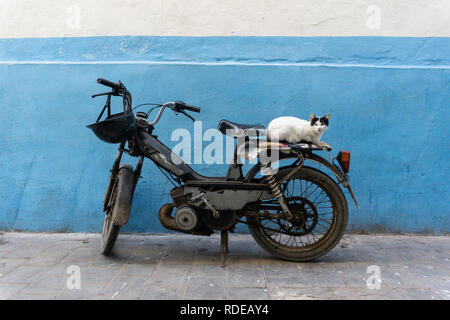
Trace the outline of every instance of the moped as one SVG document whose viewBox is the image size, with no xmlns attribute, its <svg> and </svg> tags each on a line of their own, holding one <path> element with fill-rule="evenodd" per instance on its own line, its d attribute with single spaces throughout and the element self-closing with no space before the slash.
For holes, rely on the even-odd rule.
<svg viewBox="0 0 450 320">
<path fill-rule="evenodd" d="M 348 180 L 350 157 L 349 151 L 342 151 L 330 162 L 315 152 L 326 151 L 323 147 L 304 142 L 293 144 L 263 139 L 266 131 L 264 126 L 237 123 L 225 120 L 220 121 L 218 127 L 219 131 L 238 140 L 232 161 L 224 177 L 207 177 L 198 173 L 160 141 L 153 132 L 165 110 L 169 109 L 176 114 L 182 114 L 195 121 L 187 111 L 200 113 L 200 108 L 179 101 L 157 104 L 147 112 L 134 112 L 131 94 L 120 81 L 114 82 L 99 78 L 97 82 L 113 89 L 108 92 L 93 95 L 92 97 L 106 96 L 106 103 L 95 123 L 88 126 L 104 142 L 120 144 L 110 175 L 103 202 L 104 220 L 101 249 L 102 254 L 109 255 L 117 239 L 120 228 L 128 222 L 135 188 L 140 177 L 144 159 L 149 158 L 176 185 L 170 192 L 171 202 L 163 205 L 158 212 L 159 221 L 165 228 L 188 234 L 208 236 L 217 231 L 221 231 L 221 258 L 224 266 L 228 249 L 228 232 L 232 232 L 238 223 L 247 224 L 251 235 L 260 246 L 275 257 L 292 261 L 308 261 L 323 255 L 336 246 L 344 233 L 348 218 L 348 208 L 346 198 L 341 187 L 347 188 L 358 207 Z M 123 112 L 111 114 L 111 96 L 121 97 L 123 102 Z M 138 159 L 136 167 L 120 163 L 124 152 Z M 241 156 L 248 159 L 255 158 L 256 163 L 243 175 Z M 335 178 L 316 168 L 305 165 L 305 162 L 313 162 L 327 169 Z M 290 163 L 273 170 L 274 161 L 286 160 Z M 149 114 L 155 109 L 159 110 L 154 120 L 148 121 Z M 100 121 L 106 109 L 108 114 L 104 120 Z"/>
</svg>

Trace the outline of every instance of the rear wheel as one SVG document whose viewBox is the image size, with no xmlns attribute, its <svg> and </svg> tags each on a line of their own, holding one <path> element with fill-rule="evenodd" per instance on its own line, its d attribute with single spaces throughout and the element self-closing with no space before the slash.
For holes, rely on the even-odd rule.
<svg viewBox="0 0 450 320">
<path fill-rule="evenodd" d="M 118 179 L 117 179 L 114 184 L 105 218 L 102 232 L 101 253 L 106 256 L 109 256 L 116 241 L 121 227 L 114 224 L 112 212 L 116 202 L 117 195 L 117 191 Z"/>
<path fill-rule="evenodd" d="M 276 199 L 264 200 L 251 206 L 252 214 L 247 214 L 247 221 L 249 225 L 249 231 L 257 243 L 264 249 L 273 255 L 279 258 L 292 261 L 306 261 L 314 259 L 328 252 L 340 241 L 347 225 L 348 215 L 347 203 L 344 195 L 335 181 L 322 172 L 310 167 L 303 167 L 287 180 L 281 181 L 280 186 L 287 204 L 293 216 L 290 227 L 282 217 L 283 211 Z M 292 169 L 286 168 L 279 171 L 275 178 L 279 181 Z"/>
</svg>

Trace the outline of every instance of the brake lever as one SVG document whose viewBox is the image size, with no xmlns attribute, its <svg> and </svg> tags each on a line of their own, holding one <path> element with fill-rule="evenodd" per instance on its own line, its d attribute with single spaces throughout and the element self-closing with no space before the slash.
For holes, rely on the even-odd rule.
<svg viewBox="0 0 450 320">
<path fill-rule="evenodd" d="M 189 118 L 194 122 L 196 121 L 192 116 L 188 114 L 183 110 L 179 110 L 177 111 L 183 114 Z"/>
<path fill-rule="evenodd" d="M 99 96 L 110 95 L 117 96 L 120 94 L 113 92 L 103 92 L 105 93 L 100 93 L 92 95 L 91 97 L 94 98 Z"/>
</svg>

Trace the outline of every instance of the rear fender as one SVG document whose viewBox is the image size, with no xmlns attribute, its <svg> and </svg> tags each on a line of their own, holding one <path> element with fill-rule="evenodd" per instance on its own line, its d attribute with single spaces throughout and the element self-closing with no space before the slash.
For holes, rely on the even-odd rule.
<svg viewBox="0 0 450 320">
<path fill-rule="evenodd" d="M 311 153 L 310 154 L 304 153 L 305 160 L 310 160 L 318 163 L 326 167 L 335 175 L 339 182 L 343 182 L 347 180 L 345 175 L 333 164 L 325 159 L 321 157 Z M 245 178 L 245 182 L 250 182 L 260 171 L 260 164 L 259 162 L 249 170 Z M 288 158 L 298 159 L 298 156 L 292 153 L 287 155 L 279 154 L 283 156 L 281 156 L 279 160 L 290 159 Z M 291 165 L 292 168 L 298 167 L 295 165 Z"/>
<path fill-rule="evenodd" d="M 328 168 L 336 177 L 339 183 L 343 186 L 349 190 L 350 194 L 359 210 L 359 205 L 355 197 L 352 189 L 350 185 L 348 180 L 348 176 L 341 171 L 338 167 L 331 162 L 322 157 L 312 153 L 304 153 L 305 160 L 310 160 Z M 259 161 L 256 165 L 249 170 L 245 178 L 245 182 L 250 182 L 260 171 L 260 165 Z M 281 157 L 280 160 L 291 158 L 295 158 L 298 159 L 297 155 L 293 154 L 288 154 L 284 155 L 280 152 Z M 297 165 L 286 166 L 291 167 L 294 171 L 297 167 Z"/>
</svg>

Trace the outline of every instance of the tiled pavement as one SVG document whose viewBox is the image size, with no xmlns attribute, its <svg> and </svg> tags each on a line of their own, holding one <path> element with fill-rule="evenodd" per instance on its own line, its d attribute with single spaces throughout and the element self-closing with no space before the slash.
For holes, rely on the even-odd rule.
<svg viewBox="0 0 450 320">
<path fill-rule="evenodd" d="M 104 257 L 99 253 L 100 239 L 99 234 L 56 234 L 16 233 L 2 232 L 0 236 L 0 299 L 445 299 L 450 300 L 450 236 L 372 235 L 346 235 L 339 245 L 329 253 L 316 261 L 307 263 L 293 263 L 275 259 L 258 247 L 249 235 L 230 235 L 230 252 L 226 268 L 220 266 L 219 236 L 203 237 L 176 234 L 164 235 L 120 235 L 111 257 Z M 374 279 L 379 269 L 381 280 L 378 290 Z M 78 282 L 82 288 L 75 288 Z"/>
</svg>

